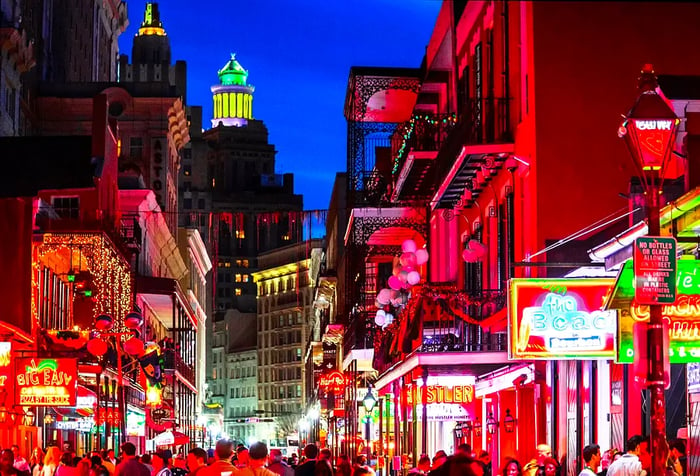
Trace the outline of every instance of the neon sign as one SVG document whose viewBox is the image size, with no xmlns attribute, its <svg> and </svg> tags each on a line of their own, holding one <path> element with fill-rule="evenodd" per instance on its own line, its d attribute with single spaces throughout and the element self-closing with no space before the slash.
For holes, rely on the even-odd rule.
<svg viewBox="0 0 700 476">
<path fill-rule="evenodd" d="M 454 386 L 432 385 L 427 386 L 414 388 L 407 392 L 407 403 L 411 405 L 415 396 L 420 392 L 422 397 L 418 403 L 424 402 L 428 404 L 432 404 L 473 403 L 475 391 L 473 385 L 460 385 Z"/>
<path fill-rule="evenodd" d="M 17 386 L 16 399 L 16 404 L 24 406 L 75 406 L 77 398 L 77 359 L 49 359 L 23 358 L 18 360 L 17 371 L 15 382 Z"/>
<path fill-rule="evenodd" d="M 616 311 L 607 311 L 601 310 L 604 298 L 610 291 L 614 283 L 614 279 L 513 279 L 509 284 L 509 358 L 514 359 L 570 359 L 615 358 L 616 319 Z"/>
<path fill-rule="evenodd" d="M 661 310 L 664 322 L 668 325 L 669 339 L 669 363 L 681 363 L 700 362 L 700 263 L 696 260 L 676 260 L 677 270 L 675 279 L 676 297 L 674 302 L 661 305 Z M 623 300 L 624 304 L 617 305 L 621 308 L 620 316 L 617 363 L 633 363 L 635 358 L 634 343 L 634 324 L 645 323 L 649 321 L 649 306 L 637 302 L 634 298 L 634 274 L 632 264 L 628 261 L 623 268 L 618 279 L 617 291 L 612 303 Z"/>
<path fill-rule="evenodd" d="M 345 377 L 342 372 L 336 371 L 331 372 L 320 376 L 319 381 L 319 386 L 320 388 L 330 392 L 340 392 L 344 390 L 345 386 Z"/>
</svg>

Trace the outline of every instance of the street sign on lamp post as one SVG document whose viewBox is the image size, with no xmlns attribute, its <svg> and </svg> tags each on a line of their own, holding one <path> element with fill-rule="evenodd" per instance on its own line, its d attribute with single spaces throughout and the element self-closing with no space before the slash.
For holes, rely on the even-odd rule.
<svg viewBox="0 0 700 476">
<path fill-rule="evenodd" d="M 646 244 L 660 239 L 660 222 L 659 211 L 660 185 L 674 145 L 679 121 L 674 112 L 657 92 L 658 84 L 652 65 L 645 65 L 639 79 L 639 88 L 641 92 L 618 131 L 619 136 L 623 137 L 643 181 L 646 198 L 646 208 L 649 240 Z M 664 475 L 668 452 L 668 447 L 665 436 L 666 427 L 664 383 L 664 330 L 661 303 L 675 295 L 675 288 L 672 292 L 656 293 L 656 300 L 652 293 L 641 293 L 642 296 L 649 299 L 650 316 L 647 328 L 648 384 L 651 415 L 651 439 L 652 475 Z M 675 279 L 668 283 L 665 278 L 659 282 L 672 288 L 675 286 Z M 667 255 L 672 250 L 664 244 L 663 250 Z M 669 259 L 675 264 L 675 254 Z"/>
</svg>

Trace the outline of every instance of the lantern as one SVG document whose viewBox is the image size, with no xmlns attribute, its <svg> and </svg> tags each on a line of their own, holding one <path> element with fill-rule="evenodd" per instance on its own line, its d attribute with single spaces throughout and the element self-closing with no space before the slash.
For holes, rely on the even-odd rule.
<svg viewBox="0 0 700 476">
<path fill-rule="evenodd" d="M 89 340 L 87 344 L 87 349 L 89 353 L 93 355 L 98 357 L 102 356 L 107 352 L 108 348 L 108 344 L 104 341 L 98 337 L 96 337 Z"/>
<path fill-rule="evenodd" d="M 132 356 L 137 356 L 143 354 L 144 350 L 144 342 L 139 339 L 135 337 L 132 337 L 124 342 L 123 345 L 124 351 L 128 354 Z"/>
<path fill-rule="evenodd" d="M 498 423 L 493 416 L 493 413 L 490 413 L 486 421 L 486 426 L 488 433 L 492 435 L 495 434 L 496 430 L 498 426 Z"/>
<path fill-rule="evenodd" d="M 130 312 L 125 316 L 124 323 L 125 326 L 130 329 L 135 329 L 141 326 L 143 322 L 143 317 L 140 313 L 136 312 Z"/>
<path fill-rule="evenodd" d="M 103 314 L 97 317 L 95 321 L 95 328 L 101 331 L 105 331 L 109 330 L 113 327 L 114 321 L 111 315 Z"/>
<path fill-rule="evenodd" d="M 371 384 L 368 388 L 368 389 L 367 393 L 363 399 L 363 405 L 366 411 L 369 413 L 372 411 L 377 402 L 376 398 L 373 396 L 372 391 Z"/>
<path fill-rule="evenodd" d="M 504 428 L 505 432 L 510 433 L 514 432 L 516 423 L 514 418 L 511 416 L 510 411 L 509 409 L 506 409 L 506 414 L 503 421 Z"/>
<path fill-rule="evenodd" d="M 477 437 L 481 437 L 482 435 L 482 425 L 479 418 L 477 418 L 473 426 L 475 435 Z"/>
</svg>

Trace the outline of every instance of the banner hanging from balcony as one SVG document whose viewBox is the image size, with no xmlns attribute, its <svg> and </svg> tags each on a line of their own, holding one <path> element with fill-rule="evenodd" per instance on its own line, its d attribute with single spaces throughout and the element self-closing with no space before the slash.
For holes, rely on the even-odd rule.
<svg viewBox="0 0 700 476">
<path fill-rule="evenodd" d="M 611 359 L 615 357 L 615 343 L 617 328 L 617 313 L 613 310 L 602 310 L 606 297 L 611 293 L 615 279 L 564 279 L 512 279 L 509 283 L 509 358 L 514 360 L 549 359 L 587 359 L 598 358 Z"/>
<path fill-rule="evenodd" d="M 56 359 L 28 358 L 19 358 L 17 362 L 15 381 L 16 385 L 15 404 L 22 406 L 58 406 L 75 407 L 77 402 L 77 359 L 64 358 Z"/>
<path fill-rule="evenodd" d="M 669 340 L 668 352 L 670 364 L 681 363 L 700 362 L 700 261 L 683 259 L 676 262 L 676 276 L 674 281 L 676 294 L 676 301 L 662 305 L 663 320 L 668 326 Z M 649 319 L 649 306 L 636 302 L 634 282 L 635 278 L 633 263 L 628 260 L 620 271 L 608 308 L 620 310 L 617 363 L 632 364 L 635 360 L 634 333 L 637 326 L 645 326 Z"/>
</svg>

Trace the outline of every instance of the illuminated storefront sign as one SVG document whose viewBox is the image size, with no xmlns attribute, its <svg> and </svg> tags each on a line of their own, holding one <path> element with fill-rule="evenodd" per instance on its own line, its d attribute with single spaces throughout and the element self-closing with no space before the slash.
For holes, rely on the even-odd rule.
<svg viewBox="0 0 700 476">
<path fill-rule="evenodd" d="M 669 329 L 669 363 L 679 363 L 700 362 L 700 263 L 696 260 L 678 260 L 675 282 L 677 299 L 672 303 L 661 305 L 663 318 Z M 628 260 L 623 268 L 618 279 L 612 307 L 620 307 L 618 350 L 617 362 L 622 363 L 633 363 L 635 354 L 634 349 L 634 325 L 643 325 L 649 321 L 649 306 L 637 303 L 634 299 L 634 273 L 632 265 Z"/>
<path fill-rule="evenodd" d="M 321 375 L 319 379 L 319 387 L 326 391 L 331 391 L 336 393 L 341 392 L 345 389 L 345 376 L 340 371 L 334 371 L 327 374 Z"/>
<path fill-rule="evenodd" d="M 11 405 L 14 392 L 13 390 L 12 367 L 12 347 L 11 342 L 0 342 L 0 406 L 7 406 Z"/>
<path fill-rule="evenodd" d="M 509 358 L 514 359 L 574 359 L 615 358 L 616 311 L 601 311 L 606 296 L 611 290 L 614 283 L 614 279 L 575 279 L 512 279 L 509 283 Z"/>
<path fill-rule="evenodd" d="M 81 418 L 77 420 L 72 420 L 56 421 L 54 425 L 56 429 L 63 430 L 69 430 L 81 432 L 88 433 L 92 431 L 94 427 L 94 420 L 91 418 Z"/>
<path fill-rule="evenodd" d="M 56 359 L 22 358 L 17 360 L 17 372 L 15 380 L 16 386 L 16 404 L 24 406 L 75 406 L 77 402 L 77 359 Z"/>
<path fill-rule="evenodd" d="M 145 432 L 146 418 L 145 413 L 137 411 L 131 409 L 127 409 L 126 416 L 126 432 L 127 436 L 145 436 Z"/>
<path fill-rule="evenodd" d="M 428 386 L 408 387 L 404 392 L 403 404 L 412 407 L 415 401 L 419 421 L 422 419 L 422 414 L 423 402 L 427 404 L 427 416 L 428 420 L 445 420 L 466 419 L 475 415 L 475 389 L 474 385 L 426 385 Z M 408 414 L 413 414 L 410 410 Z"/>
</svg>

